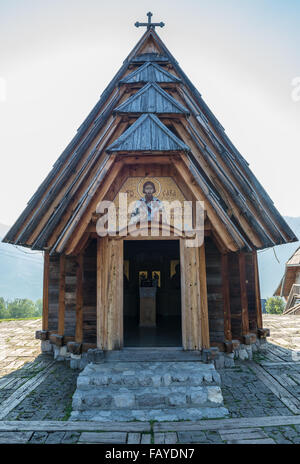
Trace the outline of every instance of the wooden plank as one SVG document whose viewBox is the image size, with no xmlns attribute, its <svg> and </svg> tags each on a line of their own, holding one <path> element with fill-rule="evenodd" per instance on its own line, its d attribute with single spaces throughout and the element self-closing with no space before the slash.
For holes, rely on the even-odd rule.
<svg viewBox="0 0 300 464">
<path fill-rule="evenodd" d="M 70 228 L 64 237 L 61 239 L 57 250 L 63 250 L 66 246 L 66 254 L 72 254 L 85 231 L 92 217 L 92 213 L 96 210 L 97 205 L 106 195 L 115 178 L 119 175 L 123 165 L 121 161 L 114 162 L 113 154 L 111 158 L 107 163 L 108 165 L 105 169 L 104 177 L 101 186 L 98 178 L 94 183 L 90 190 L 88 195 L 84 201 L 76 217 L 72 221 Z"/>
<path fill-rule="evenodd" d="M 85 443 L 94 444 L 98 443 L 107 444 L 125 444 L 127 435 L 126 432 L 83 432 L 80 437 L 78 443 Z"/>
<path fill-rule="evenodd" d="M 180 239 L 180 255 L 181 277 L 181 292 L 182 314 L 182 334 L 183 348 L 186 350 L 200 350 L 202 345 L 201 334 L 201 312 L 200 287 L 199 264 L 199 250 L 195 247 L 185 247 L 185 239 Z"/>
<path fill-rule="evenodd" d="M 206 196 L 203 191 L 200 190 L 199 186 L 196 185 L 195 180 L 191 174 L 188 169 L 188 161 L 184 159 L 185 163 L 175 159 L 173 163 L 182 182 L 187 184 L 190 188 L 197 200 L 204 201 L 208 217 L 211 223 L 212 223 L 218 234 L 226 245 L 227 249 L 232 251 L 236 251 L 240 248 L 238 247 L 243 245 L 239 238 L 239 245 L 235 239 L 224 226 L 219 216 L 215 210 L 210 204 L 207 200 Z"/>
<path fill-rule="evenodd" d="M 200 260 L 199 265 L 200 294 L 200 320 L 201 330 L 202 348 L 209 348 L 210 344 L 208 312 L 207 289 L 206 270 L 205 243 L 204 242 L 199 249 L 199 256 Z"/>
<path fill-rule="evenodd" d="M 245 255 L 242 251 L 240 254 L 239 252 L 239 261 L 240 283 L 241 296 L 242 314 L 242 335 L 246 335 L 249 331 L 249 326 L 248 307 L 248 303 L 246 278 Z"/>
<path fill-rule="evenodd" d="M 83 252 L 81 252 L 78 257 L 77 260 L 76 283 L 76 320 L 75 341 L 81 343 L 83 340 Z"/>
<path fill-rule="evenodd" d="M 50 432 L 55 431 L 93 431 L 97 430 L 106 431 L 120 431 L 136 433 L 141 432 L 150 432 L 151 427 L 149 422 L 111 422 L 89 421 L 49 421 L 0 421 L 0 432 L 7 431 L 13 432 L 20 431 L 46 431 Z"/>
<path fill-rule="evenodd" d="M 6 417 L 9 413 L 11 411 L 19 404 L 36 388 L 43 382 L 50 373 L 52 368 L 56 361 L 50 361 L 43 370 L 36 375 L 32 378 L 27 381 L 20 387 L 11 394 L 6 400 L 1 403 L 0 420 Z"/>
<path fill-rule="evenodd" d="M 122 348 L 123 344 L 123 240 L 117 240 L 106 237 L 99 237 L 97 241 L 97 346 L 101 349 L 109 350 Z"/>
<path fill-rule="evenodd" d="M 261 299 L 260 288 L 259 275 L 258 262 L 257 257 L 257 253 L 256 249 L 253 253 L 254 274 L 255 284 L 255 296 L 256 304 L 257 324 L 257 328 L 263 328 L 262 314 Z"/>
<path fill-rule="evenodd" d="M 217 419 L 180 422 L 165 422 L 155 423 L 153 426 L 153 432 L 167 432 L 171 430 L 174 432 L 186 431 L 219 430 L 228 430 L 233 428 L 272 427 L 294 425 L 300 425 L 300 416 L 290 415 L 284 416 L 271 416 L 251 417 L 239 418 Z"/>
<path fill-rule="evenodd" d="M 255 363 L 251 361 L 250 364 L 251 369 L 255 372 L 258 378 L 278 397 L 282 403 L 283 403 L 295 414 L 300 414 L 300 403 L 299 399 L 295 397 L 287 390 L 270 374 L 260 366 Z"/>
<path fill-rule="evenodd" d="M 222 270 L 222 293 L 223 301 L 224 323 L 224 334 L 225 340 L 232 341 L 231 325 L 231 321 L 230 298 L 229 278 L 228 259 L 228 254 L 222 254 L 221 262 Z"/>
<path fill-rule="evenodd" d="M 60 335 L 64 335 L 64 329 L 65 307 L 65 256 L 63 253 L 60 257 L 59 278 L 59 295 L 58 316 L 58 334 Z"/>
<path fill-rule="evenodd" d="M 42 330 L 46 331 L 47 329 L 48 331 L 48 322 L 49 300 L 49 252 L 45 250 L 44 255 L 44 261 L 43 282 L 43 309 L 42 326 Z"/>
</svg>

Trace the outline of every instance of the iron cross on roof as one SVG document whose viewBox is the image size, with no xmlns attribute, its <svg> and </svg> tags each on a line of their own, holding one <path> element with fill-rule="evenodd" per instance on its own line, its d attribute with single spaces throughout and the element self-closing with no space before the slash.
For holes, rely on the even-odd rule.
<svg viewBox="0 0 300 464">
<path fill-rule="evenodd" d="M 135 24 L 136 27 L 142 27 L 140 26 L 147 27 L 147 30 L 154 29 L 155 29 L 156 25 L 158 27 L 164 27 L 165 25 L 166 24 L 162 22 L 158 23 L 152 23 L 151 21 L 151 17 L 154 15 L 150 12 L 147 13 L 148 18 L 148 22 L 147 23 L 143 23 L 137 22 Z"/>
</svg>

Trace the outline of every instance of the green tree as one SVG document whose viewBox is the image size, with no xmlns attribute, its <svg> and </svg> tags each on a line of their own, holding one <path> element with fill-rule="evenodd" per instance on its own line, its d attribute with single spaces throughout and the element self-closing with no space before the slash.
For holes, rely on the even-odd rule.
<svg viewBox="0 0 300 464">
<path fill-rule="evenodd" d="M 10 317 L 10 312 L 7 307 L 6 303 L 3 297 L 0 297 L 0 319 L 6 319 Z"/>
<path fill-rule="evenodd" d="M 13 318 L 25 318 L 34 317 L 36 313 L 36 308 L 35 303 L 28 299 L 20 299 L 18 298 L 8 303 L 7 307 L 10 313 L 10 317 Z"/>
<path fill-rule="evenodd" d="M 285 308 L 285 304 L 282 298 L 277 296 L 275 297 L 271 297 L 267 299 L 265 307 L 268 314 L 282 314 Z"/>
<path fill-rule="evenodd" d="M 38 318 L 38 316 L 42 316 L 42 310 L 43 306 L 42 299 L 38 299 L 35 304 L 36 310 L 36 314 L 35 314 Z"/>
</svg>

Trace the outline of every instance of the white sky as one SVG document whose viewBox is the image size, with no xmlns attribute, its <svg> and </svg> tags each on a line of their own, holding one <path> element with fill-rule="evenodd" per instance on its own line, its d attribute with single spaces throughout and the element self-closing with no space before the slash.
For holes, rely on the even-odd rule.
<svg viewBox="0 0 300 464">
<path fill-rule="evenodd" d="M 153 12 L 153 21 L 165 21 L 166 27 L 157 30 L 160 36 L 204 98 L 271 197 L 282 215 L 299 216 L 299 148 L 300 102 L 292 101 L 292 79 L 300 75 L 300 32 L 299 28 L 300 0 L 173 0 L 157 1 L 131 0 L 110 2 L 99 0 L 0 0 L 0 153 L 1 159 L 0 182 L 0 222 L 9 225 L 15 221 L 64 148 L 75 134 L 77 129 L 144 31 L 133 26 L 135 21 L 146 21 L 146 14 L 149 9 Z M 6 97 L 3 101 L 3 81 L 6 85 Z"/>
</svg>

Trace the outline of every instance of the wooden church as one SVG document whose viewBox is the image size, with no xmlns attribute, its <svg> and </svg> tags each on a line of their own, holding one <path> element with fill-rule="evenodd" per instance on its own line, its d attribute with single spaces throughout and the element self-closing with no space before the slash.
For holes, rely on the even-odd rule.
<svg viewBox="0 0 300 464">
<path fill-rule="evenodd" d="M 257 250 L 298 240 L 276 208 L 272 201 L 203 99 L 158 35 L 154 27 L 164 25 L 152 23 L 148 13 L 148 23 L 135 25 L 146 26 L 144 33 L 57 161 L 3 241 L 44 252 L 43 315 L 42 330 L 37 335 L 45 347 L 80 355 L 92 348 L 105 351 L 137 347 L 176 347 L 185 350 L 216 350 L 231 353 L 240 345 L 251 345 L 268 334 L 262 323 Z M 137 235 L 118 229 L 114 235 L 99 236 L 96 223 L 101 215 L 96 208 L 100 201 L 118 202 L 119 193 L 126 193 L 129 200 L 137 205 L 142 203 L 146 195 L 154 195 L 155 201 L 204 202 L 204 241 L 200 247 L 187 247 L 187 233 L 171 230 L 169 236 L 163 235 L 163 225 L 159 225 L 157 234 Z"/>
</svg>

